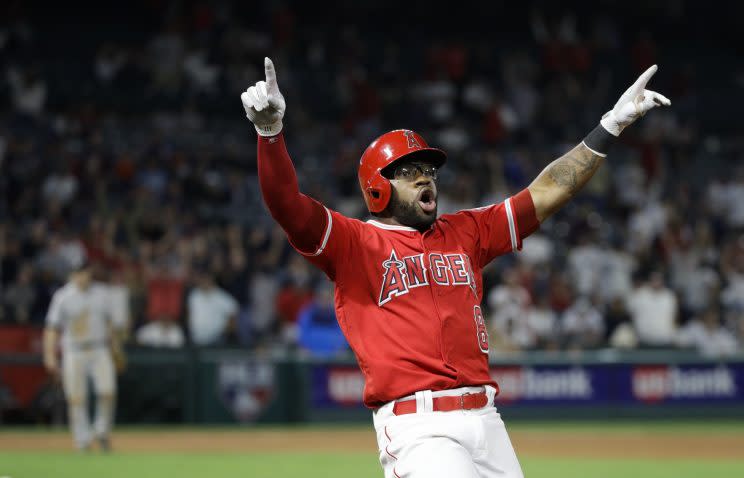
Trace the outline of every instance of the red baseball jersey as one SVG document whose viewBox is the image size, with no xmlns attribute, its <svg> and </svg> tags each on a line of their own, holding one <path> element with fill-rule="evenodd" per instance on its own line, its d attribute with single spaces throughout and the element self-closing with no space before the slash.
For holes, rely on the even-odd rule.
<svg viewBox="0 0 744 478">
<path fill-rule="evenodd" d="M 521 241 L 512 198 L 500 204 L 441 216 L 424 234 L 410 227 L 386 225 L 373 220 L 365 222 L 348 218 L 334 211 L 327 210 L 328 219 L 323 241 L 317 251 L 306 257 L 324 271 L 336 283 L 335 300 L 337 319 L 355 354 L 365 377 L 364 403 L 372 408 L 420 390 L 438 390 L 485 384 L 497 385 L 490 377 L 488 362 L 488 333 L 480 305 L 482 298 L 482 268 L 495 257 L 521 248 Z"/>
<path fill-rule="evenodd" d="M 365 222 L 346 217 L 299 193 L 294 173 L 281 136 L 259 140 L 259 174 L 265 201 L 297 250 L 326 273 L 335 283 L 335 304 L 337 319 L 357 359 L 365 378 L 364 404 L 372 408 L 421 390 L 439 390 L 486 384 L 497 385 L 490 376 L 488 364 L 488 333 L 480 305 L 482 298 L 482 268 L 497 256 L 520 249 L 522 239 L 538 227 L 531 195 L 527 189 L 499 204 L 440 216 L 429 230 L 422 233 L 409 227 L 387 225 L 374 220 Z"/>
</svg>

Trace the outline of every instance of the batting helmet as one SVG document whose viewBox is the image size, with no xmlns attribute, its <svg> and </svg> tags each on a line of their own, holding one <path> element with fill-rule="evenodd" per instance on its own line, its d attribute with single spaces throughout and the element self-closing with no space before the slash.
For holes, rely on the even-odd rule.
<svg viewBox="0 0 744 478">
<path fill-rule="evenodd" d="M 361 157 L 358 172 L 358 177 L 363 196 L 368 209 L 372 213 L 379 213 L 386 208 L 391 198 L 392 188 L 389 180 L 382 175 L 381 171 L 388 166 L 399 160 L 415 155 L 423 161 L 429 162 L 439 167 L 446 162 L 446 154 L 441 150 L 430 147 L 420 135 L 410 130 L 401 129 L 388 132 L 374 140 L 367 148 Z"/>
</svg>

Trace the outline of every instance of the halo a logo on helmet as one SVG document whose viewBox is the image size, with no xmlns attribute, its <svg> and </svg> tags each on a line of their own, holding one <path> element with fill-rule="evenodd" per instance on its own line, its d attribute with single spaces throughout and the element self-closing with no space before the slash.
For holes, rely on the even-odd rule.
<svg viewBox="0 0 744 478">
<path fill-rule="evenodd" d="M 412 149 L 415 148 L 419 149 L 422 147 L 421 146 L 417 140 L 413 132 L 409 130 L 404 130 L 404 135 L 406 136 L 408 143 L 408 148 Z"/>
</svg>

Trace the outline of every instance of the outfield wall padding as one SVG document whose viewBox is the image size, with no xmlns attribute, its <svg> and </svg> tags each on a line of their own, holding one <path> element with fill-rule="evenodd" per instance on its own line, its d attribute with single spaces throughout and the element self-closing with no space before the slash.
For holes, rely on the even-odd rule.
<svg viewBox="0 0 744 478">
<path fill-rule="evenodd" d="M 361 404 L 364 380 L 351 356 L 335 360 L 315 360 L 296 354 L 259 355 L 237 349 L 203 349 L 187 348 L 173 351 L 134 348 L 128 350 L 129 366 L 118 378 L 118 423 L 185 423 L 204 424 L 249 423 L 293 423 L 339 421 L 370 421 L 370 412 Z M 744 355 L 723 360 L 703 358 L 694 353 L 675 351 L 636 351 L 624 353 L 612 350 L 576 353 L 528 353 L 492 356 L 490 372 L 501 388 L 497 405 L 505 417 L 520 419 L 583 419 L 744 417 Z M 0 389 L 7 398 L 0 402 L 0 417 L 6 422 L 42 422 L 50 412 L 46 408 L 61 400 L 51 381 L 45 379 L 39 356 L 31 354 L 0 355 Z"/>
</svg>

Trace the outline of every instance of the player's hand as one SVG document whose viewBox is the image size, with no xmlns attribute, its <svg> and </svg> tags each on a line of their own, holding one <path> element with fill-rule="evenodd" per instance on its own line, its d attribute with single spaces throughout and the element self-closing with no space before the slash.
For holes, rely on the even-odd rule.
<svg viewBox="0 0 744 478">
<path fill-rule="evenodd" d="M 127 366 L 127 360 L 126 355 L 122 352 L 121 352 L 114 355 L 113 360 L 115 367 L 117 373 L 122 373 L 126 370 Z"/>
<path fill-rule="evenodd" d="M 114 346 L 111 351 L 112 356 L 112 360 L 114 364 L 115 369 L 117 373 L 121 373 L 125 371 L 127 366 L 127 359 L 126 354 L 121 346 Z"/>
<path fill-rule="evenodd" d="M 266 80 L 257 82 L 240 95 L 247 116 L 255 126 L 257 133 L 262 136 L 273 136 L 279 133 L 283 126 L 282 121 L 286 107 L 286 103 L 279 89 L 273 62 L 267 56 L 264 62 Z"/>
<path fill-rule="evenodd" d="M 631 87 L 626 90 L 612 109 L 603 116 L 600 122 L 603 127 L 609 132 L 615 136 L 619 136 L 624 128 L 653 108 L 663 105 L 669 106 L 671 103 L 669 99 L 659 93 L 645 89 L 646 85 L 657 70 L 657 65 L 653 65 L 642 74 Z"/>
</svg>

